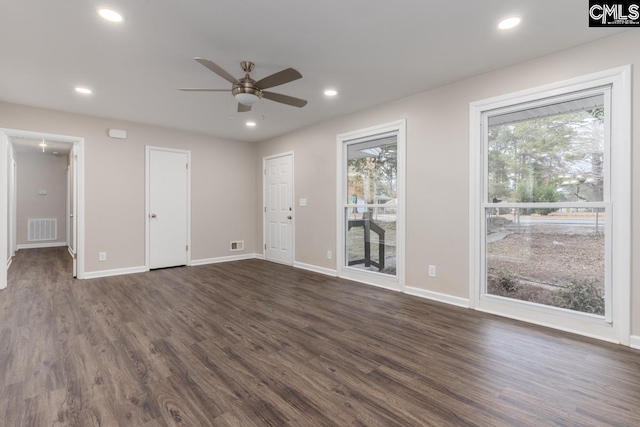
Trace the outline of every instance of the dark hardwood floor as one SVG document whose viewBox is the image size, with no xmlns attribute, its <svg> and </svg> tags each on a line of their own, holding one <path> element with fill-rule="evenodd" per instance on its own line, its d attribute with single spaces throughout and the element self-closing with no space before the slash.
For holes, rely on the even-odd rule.
<svg viewBox="0 0 640 427">
<path fill-rule="evenodd" d="M 63 248 L 20 250 L 10 270 L 10 286 L 0 293 L 0 426 L 353 426 L 545 426 L 640 425 L 640 352 L 625 348 L 325 276 L 257 260 L 161 270 L 148 273 L 82 281 L 70 279 L 70 258 Z"/>
</svg>

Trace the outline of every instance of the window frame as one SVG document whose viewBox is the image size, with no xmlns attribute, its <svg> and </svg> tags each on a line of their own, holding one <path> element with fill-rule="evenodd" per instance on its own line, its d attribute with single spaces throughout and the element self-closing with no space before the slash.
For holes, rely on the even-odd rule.
<svg viewBox="0 0 640 427">
<path fill-rule="evenodd" d="M 550 327 L 628 345 L 630 340 L 630 248 L 631 142 L 631 66 L 624 66 L 548 85 L 471 103 L 469 113 L 469 186 L 469 295 L 470 307 L 475 309 Z M 605 287 L 610 305 L 605 309 L 605 317 L 486 294 L 486 232 L 485 209 L 498 206 L 505 207 L 518 207 L 604 207 L 607 213 L 611 213 L 605 224 L 605 274 L 610 282 Z M 605 92 L 605 105 L 609 106 L 610 120 L 605 120 L 605 126 L 609 125 L 609 141 L 605 140 L 604 172 L 609 181 L 605 186 L 604 200 L 600 202 L 567 202 L 546 204 L 542 203 L 488 203 L 488 160 L 487 137 L 488 115 L 496 115 L 502 111 L 515 111 L 556 102 L 590 93 L 602 92 L 604 87 L 610 87 L 610 103 Z"/>
<path fill-rule="evenodd" d="M 336 217 L 336 267 L 337 276 L 379 287 L 399 291 L 404 291 L 405 281 L 405 228 L 406 224 L 405 205 L 406 171 L 406 119 L 397 121 L 337 135 L 336 140 L 337 144 Z M 346 208 L 361 207 L 361 205 L 348 204 L 347 185 L 347 149 L 349 145 L 377 139 L 381 136 L 395 134 L 397 138 L 397 187 L 396 222 L 396 275 L 394 276 L 373 271 L 367 271 L 348 266 L 346 259 Z M 366 207 L 383 206 L 379 204 L 367 204 Z"/>
</svg>

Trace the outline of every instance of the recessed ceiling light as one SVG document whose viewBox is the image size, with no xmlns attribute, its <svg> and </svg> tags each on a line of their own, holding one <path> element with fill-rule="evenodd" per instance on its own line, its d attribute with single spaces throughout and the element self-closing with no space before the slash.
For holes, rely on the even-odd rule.
<svg viewBox="0 0 640 427">
<path fill-rule="evenodd" d="M 110 9 L 103 8 L 98 10 L 98 14 L 103 18 L 108 21 L 116 23 L 119 23 L 123 21 L 123 16 L 119 13 L 115 11 Z"/>
<path fill-rule="evenodd" d="M 329 90 L 325 90 L 324 93 L 327 96 L 332 97 L 337 95 L 338 93 L 337 91 L 332 89 L 327 89 Z"/>
<path fill-rule="evenodd" d="M 82 94 L 92 94 L 92 90 L 87 88 L 81 87 L 77 87 L 76 86 L 75 91 Z"/>
<path fill-rule="evenodd" d="M 255 127 L 256 125 L 256 123 L 252 121 L 248 121 L 247 123 L 246 121 L 246 126 L 251 127 Z"/>
<path fill-rule="evenodd" d="M 498 28 L 501 30 L 505 30 L 513 28 L 520 24 L 521 20 L 519 17 L 510 17 L 503 20 L 499 22 Z"/>
</svg>

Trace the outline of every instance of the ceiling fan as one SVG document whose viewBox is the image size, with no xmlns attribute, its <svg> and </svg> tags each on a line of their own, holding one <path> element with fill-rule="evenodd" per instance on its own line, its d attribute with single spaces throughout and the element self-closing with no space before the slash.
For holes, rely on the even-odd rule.
<svg viewBox="0 0 640 427">
<path fill-rule="evenodd" d="M 240 64 L 245 74 L 245 78 L 237 79 L 213 62 L 207 59 L 196 57 L 195 60 L 210 70 L 232 83 L 232 89 L 182 88 L 178 90 L 196 92 L 200 91 L 209 92 L 230 92 L 238 102 L 238 112 L 247 112 L 251 110 L 251 106 L 257 102 L 260 98 L 268 99 L 273 101 L 300 108 L 306 105 L 307 101 L 302 99 L 267 91 L 265 89 L 281 85 L 302 78 L 301 74 L 293 68 L 288 68 L 257 81 L 250 78 L 250 73 L 254 70 L 255 64 L 249 61 L 244 61 Z"/>
</svg>

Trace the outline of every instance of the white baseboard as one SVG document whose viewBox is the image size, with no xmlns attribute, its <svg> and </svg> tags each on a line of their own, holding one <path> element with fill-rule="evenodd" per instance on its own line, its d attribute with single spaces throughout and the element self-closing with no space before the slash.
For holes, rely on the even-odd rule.
<svg viewBox="0 0 640 427">
<path fill-rule="evenodd" d="M 58 247 L 62 247 L 67 246 L 67 242 L 51 242 L 47 243 L 43 243 L 25 244 L 21 244 L 17 245 L 17 250 L 24 249 L 45 248 Z"/>
<path fill-rule="evenodd" d="M 462 298 L 440 293 L 426 290 L 419 288 L 409 286 L 405 286 L 404 293 L 415 296 L 436 301 L 445 303 L 465 308 L 469 308 L 470 304 L 469 299 Z"/>
<path fill-rule="evenodd" d="M 351 281 L 371 286 L 396 292 L 401 292 L 400 285 L 398 284 L 385 284 L 377 283 L 371 280 L 367 280 L 360 277 L 351 277 L 339 276 L 336 271 L 336 276 L 342 279 Z"/>
<path fill-rule="evenodd" d="M 75 254 L 74 253 L 74 252 L 70 246 L 67 246 L 69 254 L 70 254 L 72 258 L 73 258 Z"/>
<path fill-rule="evenodd" d="M 134 267 L 115 269 L 99 271 L 87 272 L 84 273 L 84 279 L 90 279 L 122 275 L 147 272 L 146 266 L 140 266 L 138 267 Z"/>
<path fill-rule="evenodd" d="M 13 259 L 13 257 L 10 257 L 7 261 L 7 271 L 12 263 Z"/>
<path fill-rule="evenodd" d="M 558 326 L 552 322 L 549 322 L 537 320 L 533 320 L 527 317 L 510 314 L 506 314 L 503 312 L 495 310 L 476 307 L 475 310 L 484 313 L 515 320 L 528 324 L 538 325 L 547 328 L 595 339 L 598 340 L 612 343 L 622 345 L 619 339 L 591 333 L 585 332 L 578 329 Z"/>
<path fill-rule="evenodd" d="M 251 254 L 246 254 L 220 257 L 204 259 L 194 260 L 191 261 L 190 266 L 199 266 L 203 265 L 221 263 L 235 261 L 251 259 L 255 259 L 257 254 L 249 253 Z"/>
<path fill-rule="evenodd" d="M 318 273 L 334 277 L 338 276 L 337 275 L 337 270 L 325 268 L 313 265 L 294 261 L 293 267 L 297 268 Z"/>
<path fill-rule="evenodd" d="M 264 260 L 265 258 L 263 253 L 258 253 L 254 254 L 256 259 Z"/>
<path fill-rule="evenodd" d="M 630 336 L 630 347 L 636 349 L 640 350 L 640 336 L 632 336 L 634 335 Z"/>
</svg>

